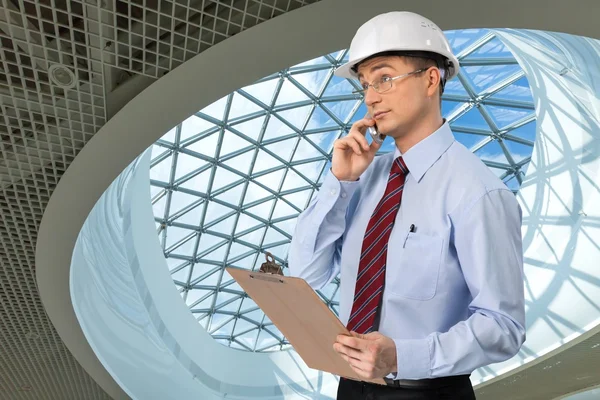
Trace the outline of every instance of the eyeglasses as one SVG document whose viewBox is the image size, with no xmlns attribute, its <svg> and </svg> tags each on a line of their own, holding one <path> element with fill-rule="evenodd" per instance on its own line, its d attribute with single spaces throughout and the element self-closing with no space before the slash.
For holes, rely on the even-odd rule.
<svg viewBox="0 0 600 400">
<path fill-rule="evenodd" d="M 373 87 L 374 91 L 378 93 L 383 93 L 391 89 L 393 85 L 393 81 L 402 78 L 428 70 L 427 68 L 423 68 L 408 73 L 393 77 L 385 76 L 370 84 L 363 84 L 362 89 L 353 91 L 352 94 L 365 94 L 369 87 Z"/>
</svg>

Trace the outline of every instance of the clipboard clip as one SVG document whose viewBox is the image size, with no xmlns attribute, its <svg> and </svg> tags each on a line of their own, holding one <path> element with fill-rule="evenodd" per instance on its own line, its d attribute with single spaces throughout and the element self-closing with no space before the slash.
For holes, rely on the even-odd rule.
<svg viewBox="0 0 600 400">
<path fill-rule="evenodd" d="M 266 258 L 266 262 L 262 264 L 259 270 L 260 273 L 264 273 L 276 275 L 283 275 L 282 268 L 281 266 L 276 263 L 275 264 L 275 260 L 273 256 L 270 252 L 266 252 L 265 254 Z"/>
</svg>

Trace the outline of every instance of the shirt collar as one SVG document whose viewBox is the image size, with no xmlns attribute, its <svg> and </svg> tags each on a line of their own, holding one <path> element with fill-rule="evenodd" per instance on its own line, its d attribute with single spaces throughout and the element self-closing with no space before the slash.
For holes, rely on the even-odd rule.
<svg viewBox="0 0 600 400">
<path fill-rule="evenodd" d="M 428 170 L 445 152 L 455 140 L 448 122 L 444 120 L 443 125 L 433 133 L 409 149 L 403 156 L 397 146 L 395 152 L 394 159 L 402 155 L 404 161 L 414 179 L 419 182 Z"/>
</svg>

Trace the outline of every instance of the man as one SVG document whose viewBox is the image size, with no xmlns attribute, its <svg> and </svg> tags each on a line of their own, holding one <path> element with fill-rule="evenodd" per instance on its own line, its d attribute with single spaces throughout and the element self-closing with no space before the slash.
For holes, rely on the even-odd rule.
<svg viewBox="0 0 600 400">
<path fill-rule="evenodd" d="M 317 195 L 298 219 L 288 258 L 291 274 L 303 278 L 315 289 L 322 288 L 340 273 L 340 318 L 351 332 L 351 336 L 340 335 L 333 347 L 362 379 L 384 378 L 387 386 L 341 378 L 338 390 L 338 399 L 475 399 L 469 376 L 476 368 L 508 359 L 517 353 L 525 339 L 525 327 L 521 229 L 521 210 L 512 192 L 471 152 L 455 140 L 447 122 L 441 117 L 440 100 L 445 80 L 457 76 L 459 65 L 442 31 L 431 21 L 414 13 L 392 12 L 377 16 L 360 27 L 350 45 L 349 62 L 335 71 L 338 76 L 358 79 L 363 89 L 365 103 L 372 117 L 356 121 L 347 136 L 335 141 L 331 169 Z M 379 132 L 392 138 L 397 146 L 395 153 L 374 157 L 381 145 L 365 138 L 367 127 L 376 127 Z"/>
</svg>

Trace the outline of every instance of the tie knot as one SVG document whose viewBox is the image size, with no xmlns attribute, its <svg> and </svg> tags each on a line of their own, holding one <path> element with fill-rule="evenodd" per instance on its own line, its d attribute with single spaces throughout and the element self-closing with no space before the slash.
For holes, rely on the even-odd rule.
<svg viewBox="0 0 600 400">
<path fill-rule="evenodd" d="M 399 173 L 405 175 L 408 173 L 408 169 L 402 157 L 400 156 L 393 161 L 391 172 L 394 173 Z"/>
</svg>

